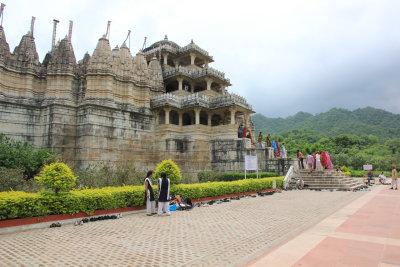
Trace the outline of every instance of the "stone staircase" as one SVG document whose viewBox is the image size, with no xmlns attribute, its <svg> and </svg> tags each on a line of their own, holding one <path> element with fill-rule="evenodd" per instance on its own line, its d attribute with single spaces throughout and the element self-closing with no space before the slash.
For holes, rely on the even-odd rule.
<svg viewBox="0 0 400 267">
<path fill-rule="evenodd" d="M 339 173 L 334 170 L 314 171 L 310 172 L 309 170 L 296 170 L 296 178 L 292 178 L 289 184 L 291 188 L 296 188 L 296 181 L 301 177 L 304 179 L 305 189 L 313 189 L 315 190 L 322 189 L 351 190 L 355 190 L 366 187 L 363 183 L 363 179 L 354 178 L 347 176 L 342 173 Z"/>
</svg>

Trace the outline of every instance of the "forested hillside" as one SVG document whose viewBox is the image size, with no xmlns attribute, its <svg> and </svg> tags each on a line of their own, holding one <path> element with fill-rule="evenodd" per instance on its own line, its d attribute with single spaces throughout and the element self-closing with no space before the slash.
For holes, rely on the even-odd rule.
<svg viewBox="0 0 400 267">
<path fill-rule="evenodd" d="M 296 150 L 300 150 L 304 153 L 312 153 L 316 151 L 326 151 L 330 152 L 335 166 L 346 166 L 355 169 L 361 169 L 364 164 L 372 164 L 376 169 L 389 170 L 392 164 L 400 166 L 400 116 L 383 110 L 367 107 L 368 108 L 359 109 L 352 111 L 341 109 L 332 109 L 328 112 L 315 115 L 303 112 L 300 112 L 293 116 L 285 118 L 269 118 L 258 114 L 252 117 L 256 127 L 255 137 L 260 130 L 265 134 L 271 133 L 273 139 L 277 140 L 281 143 L 284 142 L 290 157 L 296 157 Z"/>
<path fill-rule="evenodd" d="M 385 140 L 398 137 L 400 136 L 400 115 L 391 113 L 383 110 L 369 107 L 352 111 L 334 108 L 327 112 L 314 115 L 309 113 L 301 112 L 286 118 L 269 118 L 259 114 L 254 115 L 252 118 L 255 124 L 257 132 L 261 131 L 264 133 L 278 134 L 287 131 L 303 129 L 311 130 L 326 136 L 334 136 L 342 134 L 353 134 L 355 135 L 370 134 L 377 136 L 380 140 Z"/>
</svg>

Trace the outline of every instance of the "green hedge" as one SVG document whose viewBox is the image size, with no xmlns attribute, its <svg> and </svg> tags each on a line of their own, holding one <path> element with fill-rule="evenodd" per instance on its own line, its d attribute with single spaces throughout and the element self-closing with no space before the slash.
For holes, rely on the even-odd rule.
<svg viewBox="0 0 400 267">
<path fill-rule="evenodd" d="M 214 172 L 210 171 L 212 172 L 199 172 L 198 174 L 198 178 L 200 183 L 212 181 L 231 181 L 240 180 L 245 178 L 245 174 L 243 173 L 228 173 Z M 276 173 L 268 172 L 259 172 L 258 174 L 259 178 L 276 177 L 277 175 Z M 257 173 L 248 173 L 246 176 L 248 179 L 253 178 L 257 178 Z"/>
<path fill-rule="evenodd" d="M 95 210 L 121 208 L 135 206 L 140 206 L 144 204 L 144 190 L 143 186 L 125 186 L 123 187 L 109 187 L 98 189 L 92 189 L 76 190 L 57 195 L 53 193 L 29 193 L 18 191 L 0 192 L 0 220 L 19 218 L 43 216 L 55 214 L 74 214 L 80 212 L 84 212 L 91 215 Z M 218 196 L 228 194 L 239 193 L 262 190 L 272 187 L 273 180 L 277 180 L 277 186 L 282 187 L 283 176 L 274 178 L 256 179 L 251 179 L 228 182 L 214 182 L 199 184 L 187 184 L 171 185 L 171 195 L 177 194 L 194 199 L 208 197 Z"/>
</svg>

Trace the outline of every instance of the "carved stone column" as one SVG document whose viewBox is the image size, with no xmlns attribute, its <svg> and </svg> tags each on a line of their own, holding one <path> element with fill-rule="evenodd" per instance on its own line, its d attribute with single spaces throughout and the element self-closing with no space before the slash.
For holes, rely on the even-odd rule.
<svg viewBox="0 0 400 267">
<path fill-rule="evenodd" d="M 194 86 L 195 86 L 194 82 L 190 82 L 190 92 L 194 93 Z"/>
<path fill-rule="evenodd" d="M 194 65 L 195 63 L 196 55 L 194 53 L 190 53 L 191 61 L 191 65 Z"/>
<path fill-rule="evenodd" d="M 231 119 L 230 124 L 235 124 L 235 118 L 236 108 L 231 108 L 229 109 L 231 114 L 229 115 L 231 115 Z"/>
<path fill-rule="evenodd" d="M 163 64 L 166 65 L 168 64 L 168 53 L 164 53 L 162 54 L 163 58 Z"/>
<path fill-rule="evenodd" d="M 195 114 L 195 123 L 196 125 L 200 124 L 200 113 L 201 109 L 200 107 L 196 107 L 194 108 Z"/>
<path fill-rule="evenodd" d="M 206 78 L 205 79 L 205 80 L 207 84 L 207 90 L 211 90 L 211 85 L 213 81 L 213 79 L 208 77 Z"/>
<path fill-rule="evenodd" d="M 165 116 L 165 124 L 170 124 L 170 119 L 169 121 L 170 117 L 170 114 L 171 108 L 164 108 Z"/>
<path fill-rule="evenodd" d="M 212 122 L 212 115 L 214 115 L 210 112 L 209 114 L 208 112 L 208 123 L 207 121 L 208 126 L 211 126 Z"/>
<path fill-rule="evenodd" d="M 183 124 L 183 111 L 179 111 L 178 113 L 179 117 L 179 126 L 182 126 Z"/>
<path fill-rule="evenodd" d="M 178 90 L 183 90 L 183 78 L 179 77 L 177 78 L 178 84 Z"/>
<path fill-rule="evenodd" d="M 248 128 L 248 115 L 246 114 L 244 114 L 244 127 Z"/>
</svg>

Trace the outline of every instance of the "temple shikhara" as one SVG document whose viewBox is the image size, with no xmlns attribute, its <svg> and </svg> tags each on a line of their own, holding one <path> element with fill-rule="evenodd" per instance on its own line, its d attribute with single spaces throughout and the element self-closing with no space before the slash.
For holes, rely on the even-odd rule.
<svg viewBox="0 0 400 267">
<path fill-rule="evenodd" d="M 139 168 L 154 168 L 156 164 L 165 159 L 172 159 L 188 174 L 203 170 L 237 171 L 243 167 L 243 157 L 253 150 L 262 157 L 267 157 L 265 150 L 251 147 L 247 139 L 237 138 L 237 129 L 240 124 L 253 129 L 250 114 L 254 113 L 252 107 L 244 98 L 229 92 L 230 81 L 224 73 L 209 66 L 215 61 L 209 53 L 192 41 L 182 47 L 167 38 L 138 51 L 134 57 L 124 41 L 120 47 L 111 48 L 107 33 L 100 38 L 92 54 L 87 53 L 77 62 L 71 42 L 71 33 L 59 42 L 53 42 L 52 48 L 40 63 L 35 43 L 33 18 L 30 31 L 24 36 L 12 53 L 6 40 L 6 29 L 0 26 L 0 132 L 19 140 L 24 140 L 38 147 L 47 147 L 62 155 L 65 161 L 84 167 L 97 162 L 107 162 L 111 164 L 132 160 Z"/>
</svg>

